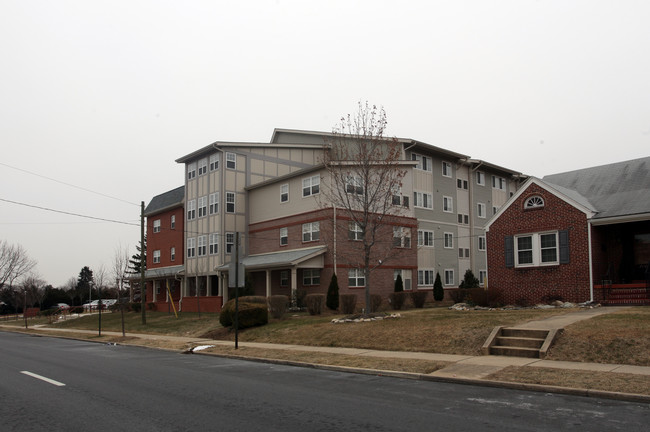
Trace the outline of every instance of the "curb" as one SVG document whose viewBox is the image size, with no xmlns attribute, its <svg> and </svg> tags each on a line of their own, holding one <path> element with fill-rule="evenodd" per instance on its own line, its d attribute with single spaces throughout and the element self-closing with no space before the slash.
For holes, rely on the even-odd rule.
<svg viewBox="0 0 650 432">
<path fill-rule="evenodd" d="M 528 391 L 586 397 L 607 399 L 650 404 L 650 395 L 615 392 L 535 384 L 465 378 L 442 377 L 424 374 L 405 372 L 359 368 L 331 365 L 324 365 L 287 360 L 271 359 L 229 354 L 201 352 L 186 352 L 193 354 L 243 360 L 266 363 L 348 373 L 405 379 L 458 384 Z"/>
</svg>

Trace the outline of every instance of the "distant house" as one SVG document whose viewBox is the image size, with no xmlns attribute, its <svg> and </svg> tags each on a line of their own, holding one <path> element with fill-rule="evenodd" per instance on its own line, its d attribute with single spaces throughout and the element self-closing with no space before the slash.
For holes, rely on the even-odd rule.
<svg viewBox="0 0 650 432">
<path fill-rule="evenodd" d="M 489 283 L 489 288 L 499 292 L 503 303 L 534 303 L 557 299 L 575 302 L 592 300 L 610 304 L 650 304 L 648 293 L 650 286 L 650 157 L 547 176 L 542 179 L 530 177 L 486 225 Z"/>
</svg>

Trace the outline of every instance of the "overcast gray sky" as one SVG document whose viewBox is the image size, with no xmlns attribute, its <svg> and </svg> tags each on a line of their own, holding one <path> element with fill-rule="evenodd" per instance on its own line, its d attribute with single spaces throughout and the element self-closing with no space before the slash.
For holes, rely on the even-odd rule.
<svg viewBox="0 0 650 432">
<path fill-rule="evenodd" d="M 0 199 L 136 224 L 139 222 L 139 203 L 183 184 L 183 169 L 173 160 L 217 140 L 269 142 L 274 127 L 329 131 L 341 115 L 354 111 L 359 100 L 383 106 L 388 114 L 389 135 L 416 139 L 532 175 L 539 176 L 650 155 L 650 2 L 625 0 L 407 1 L 198 1 L 0 0 L 0 179 Z M 78 275 L 82 266 L 110 268 L 117 245 L 128 245 L 132 254 L 139 237 L 139 226 L 91 220 L 0 201 L 0 239 L 21 244 L 38 263 L 36 271 L 55 287 Z M 65 182 L 117 198 L 117 200 L 58 183 Z"/>
</svg>

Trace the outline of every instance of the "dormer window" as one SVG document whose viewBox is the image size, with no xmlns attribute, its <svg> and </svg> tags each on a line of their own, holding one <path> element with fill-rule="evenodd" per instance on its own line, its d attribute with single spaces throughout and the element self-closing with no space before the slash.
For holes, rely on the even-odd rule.
<svg viewBox="0 0 650 432">
<path fill-rule="evenodd" d="M 530 197 L 525 201 L 524 208 L 526 209 L 539 208 L 544 207 L 544 201 L 542 197 L 536 195 L 531 197 Z"/>
</svg>

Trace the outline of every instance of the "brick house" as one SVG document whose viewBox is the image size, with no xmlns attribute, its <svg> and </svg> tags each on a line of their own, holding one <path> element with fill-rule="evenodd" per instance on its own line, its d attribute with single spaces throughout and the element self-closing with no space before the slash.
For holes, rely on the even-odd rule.
<svg viewBox="0 0 650 432">
<path fill-rule="evenodd" d="M 145 279 L 146 289 L 146 303 L 154 303 L 156 310 L 166 311 L 172 307 L 171 303 L 174 302 L 174 307 L 178 308 L 181 297 L 181 281 L 184 271 L 184 185 L 164 193 L 153 197 L 145 209 L 144 213 L 147 219 L 147 246 Z"/>
<path fill-rule="evenodd" d="M 608 304 L 648 304 L 648 291 L 650 284 L 650 157 L 635 160 L 547 176 L 542 179 L 530 178 L 495 215 L 487 224 L 489 288 L 499 294 L 502 303 L 532 304 L 557 299 L 574 302 L 599 301 Z"/>
</svg>

